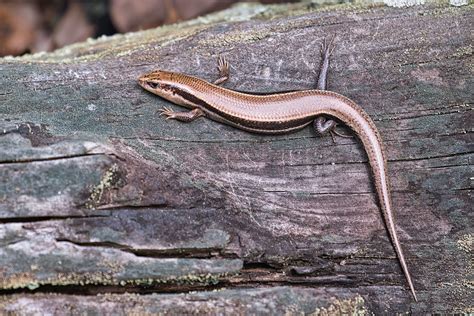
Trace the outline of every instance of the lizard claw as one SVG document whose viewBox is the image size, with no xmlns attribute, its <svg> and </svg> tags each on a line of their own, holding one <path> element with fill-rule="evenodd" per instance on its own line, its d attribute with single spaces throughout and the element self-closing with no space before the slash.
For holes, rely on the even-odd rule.
<svg viewBox="0 0 474 316">
<path fill-rule="evenodd" d="M 333 43 L 336 36 L 336 34 L 334 34 L 331 38 L 329 43 L 325 37 L 324 40 L 322 44 L 321 45 L 321 52 L 324 56 L 326 54 L 328 57 L 331 56 L 335 48 L 335 46 Z"/>
<path fill-rule="evenodd" d="M 159 114 L 166 117 L 166 119 L 173 119 L 175 115 L 175 112 L 171 109 L 167 107 L 164 107 L 158 111 L 162 112 Z"/>
<path fill-rule="evenodd" d="M 217 68 L 220 74 L 223 74 L 228 73 L 229 68 L 229 64 L 226 59 L 225 56 L 219 55 L 218 60 L 218 64 Z"/>
</svg>

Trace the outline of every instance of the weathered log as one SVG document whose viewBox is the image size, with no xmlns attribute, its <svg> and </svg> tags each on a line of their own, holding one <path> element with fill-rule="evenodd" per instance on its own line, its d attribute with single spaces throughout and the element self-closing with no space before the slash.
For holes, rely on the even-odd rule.
<svg viewBox="0 0 474 316">
<path fill-rule="evenodd" d="M 8 312 L 97 313 L 155 312 L 170 313 L 259 313 L 430 312 L 472 312 L 472 210 L 473 115 L 472 5 L 457 8 L 442 4 L 399 9 L 378 6 L 360 7 L 342 5 L 319 9 L 302 3 L 285 6 L 245 5 L 190 22 L 73 45 L 50 54 L 0 59 L 0 295 L 0 310 Z M 218 54 L 225 54 L 232 65 L 229 88 L 257 92 L 313 88 L 320 60 L 319 46 L 324 37 L 337 34 L 328 88 L 348 96 L 362 106 L 376 122 L 386 146 L 397 227 L 420 301 L 413 301 L 386 232 L 372 184 L 366 155 L 358 139 L 318 137 L 308 128 L 294 134 L 279 136 L 253 135 L 204 119 L 188 124 L 161 119 L 155 111 L 168 103 L 142 90 L 136 83 L 137 76 L 157 68 L 178 71 L 213 80 L 216 75 L 215 64 Z"/>
</svg>

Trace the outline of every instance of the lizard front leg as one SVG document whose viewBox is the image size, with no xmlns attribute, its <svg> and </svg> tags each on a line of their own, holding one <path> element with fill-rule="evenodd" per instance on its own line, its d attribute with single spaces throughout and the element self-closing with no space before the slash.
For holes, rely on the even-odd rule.
<svg viewBox="0 0 474 316">
<path fill-rule="evenodd" d="M 219 78 L 214 81 L 213 84 L 218 85 L 222 84 L 229 80 L 230 74 L 230 68 L 229 64 L 224 56 L 220 56 L 219 55 L 217 68 L 219 72 Z"/>
<path fill-rule="evenodd" d="M 158 110 L 162 113 L 159 115 L 162 115 L 166 117 L 166 119 L 174 119 L 183 122 L 191 122 L 200 117 L 205 115 L 204 111 L 198 108 L 196 108 L 190 111 L 187 111 L 177 112 L 167 107 L 163 107 L 165 108 Z"/>
</svg>

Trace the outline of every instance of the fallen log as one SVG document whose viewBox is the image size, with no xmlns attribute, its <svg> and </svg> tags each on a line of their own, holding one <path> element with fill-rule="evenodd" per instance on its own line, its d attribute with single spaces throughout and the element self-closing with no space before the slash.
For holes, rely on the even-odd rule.
<svg viewBox="0 0 474 316">
<path fill-rule="evenodd" d="M 70 312 L 143 312 L 264 313 L 425 312 L 471 312 L 472 271 L 469 260 L 472 255 L 472 143 L 472 5 L 457 8 L 442 4 L 400 9 L 377 6 L 341 5 L 319 8 L 304 3 L 281 6 L 244 5 L 189 22 L 72 45 L 52 53 L 0 59 L 0 310 L 60 313 L 65 305 Z M 144 91 L 135 83 L 138 76 L 157 68 L 182 72 L 213 80 L 216 76 L 216 57 L 223 53 L 231 63 L 232 76 L 227 88 L 261 93 L 314 88 L 320 59 L 319 46 L 325 37 L 336 33 L 336 44 L 329 76 L 329 89 L 352 98 L 373 118 L 386 144 L 396 224 L 420 302 L 413 301 L 382 221 L 364 150 L 357 138 L 318 137 L 308 128 L 293 134 L 278 136 L 253 135 L 203 118 L 189 124 L 161 119 L 156 111 L 169 103 Z"/>
</svg>

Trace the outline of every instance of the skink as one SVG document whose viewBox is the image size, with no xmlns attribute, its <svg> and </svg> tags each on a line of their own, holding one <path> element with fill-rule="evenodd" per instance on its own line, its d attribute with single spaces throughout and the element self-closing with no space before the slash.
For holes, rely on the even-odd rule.
<svg viewBox="0 0 474 316">
<path fill-rule="evenodd" d="M 380 205 L 388 232 L 409 286 L 415 300 L 417 300 L 414 288 L 397 235 L 394 223 L 385 153 L 381 137 L 374 123 L 362 108 L 348 98 L 334 92 L 326 91 L 326 77 L 329 66 L 329 58 L 332 52 L 331 45 L 323 43 L 323 59 L 317 87 L 319 90 L 309 90 L 262 95 L 256 95 L 234 91 L 218 86 L 229 79 L 229 66 L 225 58 L 219 58 L 218 68 L 220 76 L 213 84 L 198 78 L 183 74 L 159 70 L 141 76 L 138 81 L 140 86 L 152 93 L 174 103 L 192 109 L 187 112 L 175 112 L 168 108 L 162 109 L 162 114 L 168 118 L 186 122 L 192 121 L 202 116 L 252 133 L 271 134 L 280 134 L 292 132 L 303 128 L 312 123 L 319 134 L 330 132 L 335 132 L 336 121 L 327 118 L 332 116 L 350 127 L 360 138 L 368 156 Z"/>
</svg>

